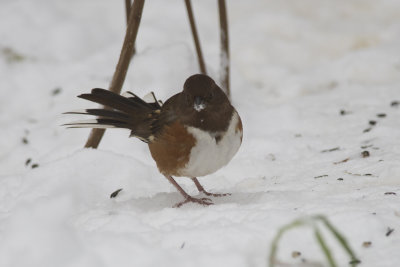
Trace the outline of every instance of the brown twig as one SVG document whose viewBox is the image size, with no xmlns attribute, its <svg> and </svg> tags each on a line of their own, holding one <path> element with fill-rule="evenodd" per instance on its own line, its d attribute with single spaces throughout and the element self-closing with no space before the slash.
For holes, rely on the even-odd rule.
<svg viewBox="0 0 400 267">
<path fill-rule="evenodd" d="M 129 22 L 129 16 L 131 8 L 131 0 L 125 0 L 125 4 L 126 14 L 127 26 Z M 135 44 L 134 49 L 132 56 L 134 56 L 136 53 L 136 46 Z"/>
<path fill-rule="evenodd" d="M 198 58 L 199 65 L 200 71 L 203 74 L 207 74 L 207 73 L 202 52 L 198 35 L 195 22 L 191 4 L 191 1 L 189 0 L 185 0 L 185 2 L 189 19 L 191 29 L 194 41 L 197 54 Z"/>
<path fill-rule="evenodd" d="M 129 14 L 128 24 L 124 41 L 119 60 L 114 73 L 112 81 L 110 85 L 109 90 L 115 93 L 120 93 L 122 86 L 123 85 L 133 52 L 142 14 L 144 4 L 144 0 L 134 0 L 132 7 Z M 85 145 L 86 148 L 97 148 L 104 134 L 105 129 L 92 129 L 89 137 Z"/>
<path fill-rule="evenodd" d="M 229 99 L 230 97 L 230 59 L 229 46 L 228 23 L 226 5 L 225 0 L 218 0 L 219 15 L 220 25 L 220 37 L 221 47 L 220 62 L 221 66 L 220 75 L 222 88 L 224 89 Z"/>
<path fill-rule="evenodd" d="M 131 6 L 131 0 L 125 0 L 125 4 L 126 14 L 127 26 L 129 22 L 129 17 Z"/>
</svg>

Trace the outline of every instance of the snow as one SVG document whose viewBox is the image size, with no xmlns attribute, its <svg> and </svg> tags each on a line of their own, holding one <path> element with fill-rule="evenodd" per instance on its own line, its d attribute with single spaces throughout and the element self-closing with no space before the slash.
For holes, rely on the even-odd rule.
<svg viewBox="0 0 400 267">
<path fill-rule="evenodd" d="M 400 127 L 400 107 L 392 101 L 400 101 L 400 49 L 400 0 L 283 1 L 228 1 L 232 75 L 231 80 L 233 103 L 242 118 L 244 130 L 243 143 L 238 153 L 225 168 L 199 180 L 209 192 L 233 193 L 227 197 L 213 199 L 215 205 L 206 208 L 192 203 L 179 208 L 171 207 L 183 198 L 157 170 L 144 143 L 129 137 L 128 131 L 108 129 L 98 150 L 82 149 L 88 135 L 88 129 L 66 129 L 59 125 L 77 119 L 62 112 L 96 106 L 75 97 L 95 87 L 107 88 L 115 68 L 124 36 L 125 18 L 124 1 L 95 1 L 5 0 L 0 3 L 0 215 L 0 266 L 231 266 L 266 266 L 272 239 L 280 227 L 296 218 L 323 213 L 346 237 L 365 267 L 398 266 L 400 262 Z M 137 43 L 137 53 L 130 67 L 124 87 L 141 97 L 153 90 L 161 101 L 181 90 L 184 80 L 198 69 L 183 1 L 146 1 Z M 301 228 L 288 233 L 280 243 L 278 257 L 282 265 L 320 266 L 326 264 L 309 228 Z M 213 1 L 192 1 L 209 73 L 216 79 L 219 72 L 219 45 L 217 4 Z M 348 258 L 327 232 L 323 232 L 340 266 L 347 266 Z M 192 195 L 199 196 L 193 183 L 184 177 L 177 180 Z M 110 194 L 120 188 L 124 188 L 116 198 L 110 199 Z M 292 258 L 292 251 L 302 252 L 300 257 Z M 369 248 L 361 246 L 366 241 L 373 242 Z M 395 230 L 387 237 L 388 227 Z M 361 156 L 366 149 L 370 157 Z M 369 121 L 377 121 L 375 126 L 369 125 Z"/>
</svg>

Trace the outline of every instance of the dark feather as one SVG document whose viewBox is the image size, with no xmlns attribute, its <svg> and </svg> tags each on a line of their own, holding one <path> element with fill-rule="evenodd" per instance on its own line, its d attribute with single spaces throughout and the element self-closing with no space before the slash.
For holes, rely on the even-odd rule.
<svg viewBox="0 0 400 267">
<path fill-rule="evenodd" d="M 136 100 L 138 99 L 145 103 L 146 105 L 150 106 L 154 109 L 161 109 L 160 101 L 162 103 L 161 101 L 157 100 L 156 96 L 155 96 L 154 92 L 150 92 L 154 101 L 155 102 L 146 102 L 133 93 L 129 91 L 128 91 L 124 93 L 131 96 L 126 97 L 129 99 Z"/>
<path fill-rule="evenodd" d="M 153 107 L 153 103 L 150 103 L 146 102 L 142 99 L 133 93 L 129 91 L 127 91 L 126 94 L 130 96 L 126 97 L 128 99 L 140 105 L 147 107 Z"/>
<path fill-rule="evenodd" d="M 113 110 L 99 109 L 87 109 L 80 111 L 76 111 L 66 112 L 63 114 L 74 114 L 91 115 L 103 117 L 108 118 L 112 118 L 116 119 L 125 120 L 129 118 L 130 117 L 126 114 L 118 111 Z"/>
<path fill-rule="evenodd" d="M 80 111 L 76 111 L 66 112 L 66 114 L 78 114 L 99 116 L 96 119 L 73 122 L 74 123 L 64 124 L 70 128 L 125 128 L 131 130 L 131 136 L 134 136 L 145 142 L 150 142 L 150 137 L 153 138 L 156 132 L 154 131 L 160 129 L 160 127 L 154 127 L 159 117 L 161 107 L 153 94 L 153 98 L 157 101 L 153 103 L 148 103 L 134 94 L 130 92 L 125 93 L 125 97 L 104 89 L 95 88 L 88 94 L 82 94 L 77 97 L 84 99 L 103 105 L 112 109 L 87 109 Z"/>
<path fill-rule="evenodd" d="M 81 128 L 84 124 L 85 126 L 84 127 L 86 128 L 90 125 L 96 126 L 94 125 L 112 126 L 116 128 L 128 128 L 129 130 L 127 122 L 120 121 L 112 119 L 107 119 L 97 118 L 99 119 L 89 120 L 93 122 L 83 121 L 79 121 L 71 123 L 64 124 L 64 126 L 68 126 L 70 128 Z"/>
<path fill-rule="evenodd" d="M 77 97 L 79 97 L 91 101 L 110 107 L 117 110 L 123 111 L 127 113 L 131 113 L 141 109 L 152 111 L 152 107 L 145 102 L 139 98 L 140 100 L 129 99 L 118 94 L 109 91 L 104 89 L 96 88 L 91 90 L 91 94 L 82 94 Z"/>
</svg>

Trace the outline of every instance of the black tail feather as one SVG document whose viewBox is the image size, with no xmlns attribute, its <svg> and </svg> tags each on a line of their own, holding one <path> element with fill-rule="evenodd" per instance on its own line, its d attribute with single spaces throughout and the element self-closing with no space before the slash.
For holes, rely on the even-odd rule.
<svg viewBox="0 0 400 267">
<path fill-rule="evenodd" d="M 74 111 L 64 113 L 66 114 L 74 114 L 93 115 L 98 117 L 96 119 L 79 121 L 64 125 L 70 128 L 125 128 L 131 130 L 131 136 L 135 136 L 147 143 L 153 136 L 154 130 L 152 125 L 159 114 L 160 104 L 148 103 L 130 92 L 127 93 L 128 97 L 122 96 L 104 89 L 95 88 L 88 94 L 82 94 L 77 97 L 84 99 L 103 105 L 112 109 L 87 109 L 80 111 Z"/>
<path fill-rule="evenodd" d="M 107 90 L 103 90 L 109 93 L 105 93 L 100 91 L 94 91 L 97 89 L 93 89 L 91 94 L 82 94 L 77 97 L 81 98 L 107 106 L 114 109 L 129 113 L 134 111 L 135 104 L 131 103 L 131 101 L 119 95 L 109 92 Z"/>
<path fill-rule="evenodd" d="M 68 126 L 68 128 L 128 128 L 129 130 L 129 126 L 126 122 L 110 119 L 106 119 L 99 118 L 95 119 L 89 120 L 84 120 L 66 124 L 64 124 L 64 126 Z"/>
<path fill-rule="evenodd" d="M 123 120 L 125 121 L 129 119 L 129 115 L 128 115 L 125 113 L 113 110 L 101 109 L 87 109 L 80 111 L 76 111 L 66 112 L 63 114 L 73 114 L 92 115 L 107 118 L 111 118 Z"/>
</svg>

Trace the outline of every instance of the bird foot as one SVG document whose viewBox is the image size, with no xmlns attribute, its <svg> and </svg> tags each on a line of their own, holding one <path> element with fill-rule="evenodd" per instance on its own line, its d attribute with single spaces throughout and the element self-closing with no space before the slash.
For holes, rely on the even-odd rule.
<svg viewBox="0 0 400 267">
<path fill-rule="evenodd" d="M 189 196 L 185 198 L 185 200 L 174 205 L 175 208 L 178 208 L 187 203 L 193 202 L 191 203 L 197 203 L 201 205 L 206 206 L 213 205 L 213 202 L 208 198 L 196 198 Z"/>
</svg>

